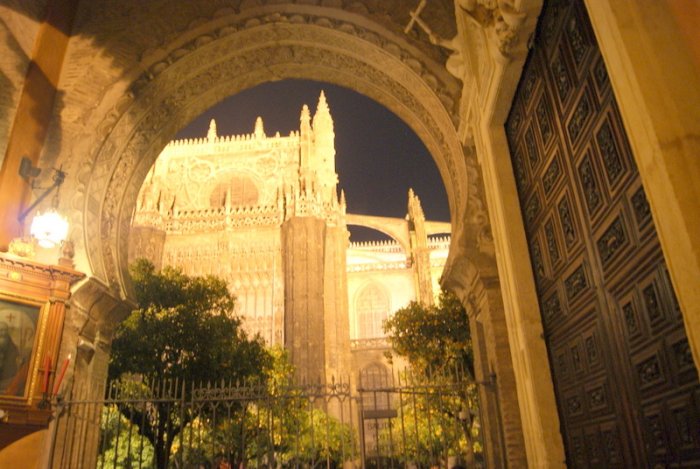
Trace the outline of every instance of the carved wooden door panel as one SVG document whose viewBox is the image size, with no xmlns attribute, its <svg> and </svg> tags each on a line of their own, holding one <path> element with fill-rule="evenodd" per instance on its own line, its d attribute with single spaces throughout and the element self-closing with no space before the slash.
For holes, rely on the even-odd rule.
<svg viewBox="0 0 700 469">
<path fill-rule="evenodd" d="M 670 283 L 650 212 L 598 47 L 582 1 L 546 1 L 531 52 L 506 125 L 541 310 L 569 467 L 698 467 L 700 463 L 700 388 L 677 302 Z"/>
</svg>

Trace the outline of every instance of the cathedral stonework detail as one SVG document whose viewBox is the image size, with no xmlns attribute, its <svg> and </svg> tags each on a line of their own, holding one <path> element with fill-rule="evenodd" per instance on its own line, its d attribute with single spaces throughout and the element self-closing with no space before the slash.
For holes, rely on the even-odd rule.
<svg viewBox="0 0 700 469">
<path fill-rule="evenodd" d="M 175 265 L 190 275 L 216 275 L 226 280 L 237 299 L 236 310 L 250 335 L 258 334 L 269 344 L 285 345 L 301 379 L 321 380 L 347 376 L 375 359 L 376 351 L 388 348 L 381 324 L 391 313 L 414 299 L 430 305 L 450 247 L 450 224 L 426 221 L 419 198 L 410 190 L 406 219 L 396 219 L 348 214 L 344 192 L 338 196 L 334 124 L 325 96 L 322 92 L 314 116 L 305 104 L 301 111 L 299 128 L 286 136 L 266 136 L 263 121 L 259 116 L 250 135 L 219 136 L 213 119 L 205 137 L 170 142 L 148 172 L 137 198 L 130 234 L 129 258 L 146 257 L 158 267 Z M 392 234 L 396 240 L 376 242 L 349 243 L 348 224 L 364 224 Z"/>
</svg>

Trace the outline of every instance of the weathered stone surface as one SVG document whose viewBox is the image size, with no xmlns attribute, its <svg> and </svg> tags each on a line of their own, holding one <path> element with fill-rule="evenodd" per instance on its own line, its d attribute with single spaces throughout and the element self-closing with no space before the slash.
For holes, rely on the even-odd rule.
<svg viewBox="0 0 700 469">
<path fill-rule="evenodd" d="M 218 135 L 216 122 L 212 120 L 206 137 L 174 141 L 169 143 L 149 170 L 138 195 L 130 233 L 129 260 L 145 256 L 157 266 L 176 266 L 189 275 L 215 275 L 226 280 L 236 298 L 236 311 L 250 335 L 258 334 L 269 344 L 286 345 L 301 379 L 354 381 L 366 365 L 351 369 L 350 353 L 363 355 L 362 347 L 350 347 L 362 341 L 385 339 L 382 323 L 394 311 L 415 299 L 431 305 L 449 246 L 450 224 L 426 221 L 418 197 L 409 189 L 408 216 L 404 219 L 346 214 L 345 195 L 337 196 L 333 118 L 323 91 L 313 116 L 306 104 L 301 110 L 300 127 L 285 136 L 266 136 L 263 119 L 258 117 L 249 135 Z M 397 238 L 391 242 L 348 243 L 347 223 L 370 226 Z"/>
</svg>

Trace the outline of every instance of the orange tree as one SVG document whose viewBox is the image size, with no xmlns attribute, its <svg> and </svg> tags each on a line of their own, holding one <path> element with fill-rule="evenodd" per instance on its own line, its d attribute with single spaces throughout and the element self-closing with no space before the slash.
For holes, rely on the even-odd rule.
<svg viewBox="0 0 700 469">
<path fill-rule="evenodd" d="M 444 392 L 427 392 L 418 398 L 418 407 L 442 414 L 443 422 L 434 415 L 431 422 L 420 422 L 418 416 L 411 416 L 410 421 L 416 422 L 417 447 L 413 449 L 416 454 L 446 454 L 460 447 L 468 465 L 473 465 L 475 458 L 474 452 L 480 450 L 480 444 L 473 439 L 477 434 L 478 425 L 474 425 L 478 412 L 476 388 L 473 377 L 473 357 L 468 317 L 463 306 L 455 296 L 442 291 L 436 305 L 428 307 L 415 301 L 395 312 L 384 324 L 393 352 L 406 358 L 411 368 L 408 381 L 417 386 L 450 388 L 452 397 L 446 398 Z M 435 430 L 429 426 L 439 424 L 443 429 L 451 428 L 456 423 L 461 429 L 460 434 L 449 437 L 446 429 L 439 440 L 435 439 Z M 416 406 L 416 401 L 398 411 L 405 416 L 411 414 Z"/>
<path fill-rule="evenodd" d="M 135 288 L 138 307 L 117 329 L 112 345 L 109 373 L 111 378 L 141 377 L 140 383 L 127 380 L 122 395 L 149 393 L 149 387 L 143 385 L 145 376 L 152 382 L 206 383 L 222 380 L 237 382 L 262 379 L 272 360 L 260 337 L 249 338 L 241 326 L 241 320 L 233 315 L 234 297 L 229 291 L 225 281 L 214 276 L 196 277 L 185 275 L 180 269 L 167 267 L 158 272 L 150 261 L 141 259 L 132 264 L 130 269 Z M 191 421 L 191 416 L 172 405 L 157 405 L 154 398 L 152 405 L 143 408 L 124 402 L 118 404 L 119 410 L 153 446 L 157 468 L 167 468 L 173 443 L 180 432 Z M 182 392 L 190 393 L 190 385 L 181 387 Z"/>
</svg>

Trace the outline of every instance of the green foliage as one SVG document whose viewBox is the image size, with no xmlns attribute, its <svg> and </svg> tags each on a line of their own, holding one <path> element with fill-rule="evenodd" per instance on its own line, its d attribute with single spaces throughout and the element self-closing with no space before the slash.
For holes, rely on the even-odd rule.
<svg viewBox="0 0 700 469">
<path fill-rule="evenodd" d="M 236 388 L 234 394 L 241 397 L 236 406 L 228 402 L 215 401 L 200 404 L 201 415 L 191 421 L 180 437 L 189 443 L 184 448 L 183 460 L 189 464 L 213 459 L 218 455 L 226 457 L 234 466 L 263 464 L 269 467 L 301 465 L 308 468 L 316 465 L 338 467 L 353 454 L 357 454 L 356 442 L 351 427 L 343 424 L 315 405 L 306 388 L 292 386 L 293 368 L 284 349 L 275 347 L 270 350 L 274 362 L 266 372 L 266 384 L 261 387 Z M 215 414 L 211 411 L 215 406 L 220 417 L 225 412 L 225 417 L 212 418 Z M 315 401 L 320 404 L 322 398 Z"/>
<path fill-rule="evenodd" d="M 118 410 L 115 405 L 103 406 L 100 424 L 100 445 L 101 451 L 98 457 L 97 467 L 107 467 L 115 469 L 129 469 L 138 467 L 149 468 L 153 467 L 154 461 L 154 454 L 153 447 L 150 442 L 139 435 L 137 427 L 131 424 Z"/>
<path fill-rule="evenodd" d="M 271 359 L 260 337 L 249 339 L 242 328 L 240 319 L 233 315 L 234 299 L 223 280 L 212 276 L 202 277 L 189 277 L 176 268 L 166 267 L 159 273 L 149 261 L 140 259 L 130 267 L 139 307 L 117 328 L 112 345 L 109 374 L 112 379 L 121 378 L 120 392 L 123 397 L 135 393 L 148 399 L 148 393 L 153 391 L 141 377 L 147 377 L 150 382 L 163 383 L 189 383 L 183 390 L 187 398 L 192 383 L 204 383 L 225 380 L 230 382 L 262 380 L 265 370 L 271 366 Z M 192 419 L 176 405 L 153 405 L 146 410 L 125 402 L 119 404 L 119 410 L 154 447 L 157 467 L 166 468 L 175 438 Z M 163 388 L 156 387 L 151 400 L 162 396 Z"/>
<path fill-rule="evenodd" d="M 316 388 L 298 387 L 293 384 L 294 369 L 285 350 L 279 347 L 269 349 L 260 379 L 244 382 L 217 382 L 194 388 L 176 386 L 169 381 L 150 386 L 141 375 L 122 374 L 122 380 L 114 383 L 109 393 L 113 404 L 105 408 L 102 421 L 102 449 L 99 461 L 105 463 L 105 467 L 126 468 L 137 467 L 140 459 L 145 467 L 198 467 L 223 458 L 231 462 L 233 467 L 252 465 L 322 467 L 339 467 L 358 453 L 355 435 L 351 427 L 340 422 L 322 409 L 324 401 Z"/>
<path fill-rule="evenodd" d="M 264 451 L 264 448 L 273 448 L 274 458 L 277 462 L 287 465 L 299 464 L 303 466 L 328 462 L 332 466 L 340 465 L 353 454 L 357 454 L 357 443 L 351 426 L 340 422 L 319 407 L 325 402 L 331 407 L 339 402 L 335 400 L 326 401 L 320 396 L 314 397 L 315 389 L 293 386 L 294 368 L 291 364 L 286 350 L 276 347 L 271 350 L 273 365 L 267 373 L 267 385 L 268 399 L 249 408 L 259 425 L 258 432 L 248 432 L 260 436 L 257 442 L 257 452 Z M 254 427 L 251 422 L 250 428 Z"/>
<path fill-rule="evenodd" d="M 222 279 L 213 276 L 191 277 L 184 274 L 179 269 L 167 267 L 158 273 L 150 262 L 140 259 L 130 266 L 136 292 L 138 307 L 116 331 L 110 359 L 110 378 L 118 378 L 125 373 L 140 374 L 153 379 L 177 379 L 189 382 L 201 382 L 225 380 L 241 380 L 261 375 L 264 368 L 270 365 L 270 360 L 261 338 L 249 339 L 242 328 L 240 319 L 232 315 L 234 298 Z"/>
<path fill-rule="evenodd" d="M 429 383 L 423 376 L 404 376 L 407 384 L 411 391 L 403 396 L 397 410 L 399 415 L 395 422 L 400 422 L 400 428 L 385 429 L 379 434 L 380 443 L 383 447 L 394 446 L 394 454 L 398 454 L 398 460 L 406 464 L 416 464 L 420 467 L 447 466 L 447 457 L 454 457 L 462 461 L 475 461 L 475 453 L 480 453 L 482 449 L 479 440 L 479 426 L 474 424 L 474 414 L 477 410 L 476 395 L 476 387 L 473 383 L 455 381 L 453 376 L 442 376 L 432 375 Z M 400 433 L 404 438 L 397 438 Z"/>
<path fill-rule="evenodd" d="M 478 435 L 477 415 L 478 411 L 477 391 L 473 378 L 473 357 L 468 317 L 459 300 L 453 295 L 442 291 L 437 306 L 427 306 L 414 302 L 396 312 L 384 324 L 393 352 L 406 358 L 413 370 L 404 374 L 405 381 L 419 388 L 424 388 L 425 392 L 413 394 L 398 410 L 409 427 L 403 430 L 412 436 L 406 438 L 406 446 L 402 451 L 406 462 L 413 461 L 429 466 L 442 460 L 445 465 L 447 456 L 458 456 L 471 466 L 475 460 L 475 452 L 481 452 L 481 446 L 475 439 Z"/>
<path fill-rule="evenodd" d="M 393 316 L 383 324 L 394 352 L 406 358 L 413 369 L 426 373 L 432 371 L 445 372 L 452 369 L 469 371 L 473 375 L 473 358 L 468 317 L 459 300 L 453 295 L 443 291 L 440 295 L 438 304 L 434 306 L 425 306 L 417 302 L 412 302 L 407 306 L 396 311 Z"/>
</svg>

